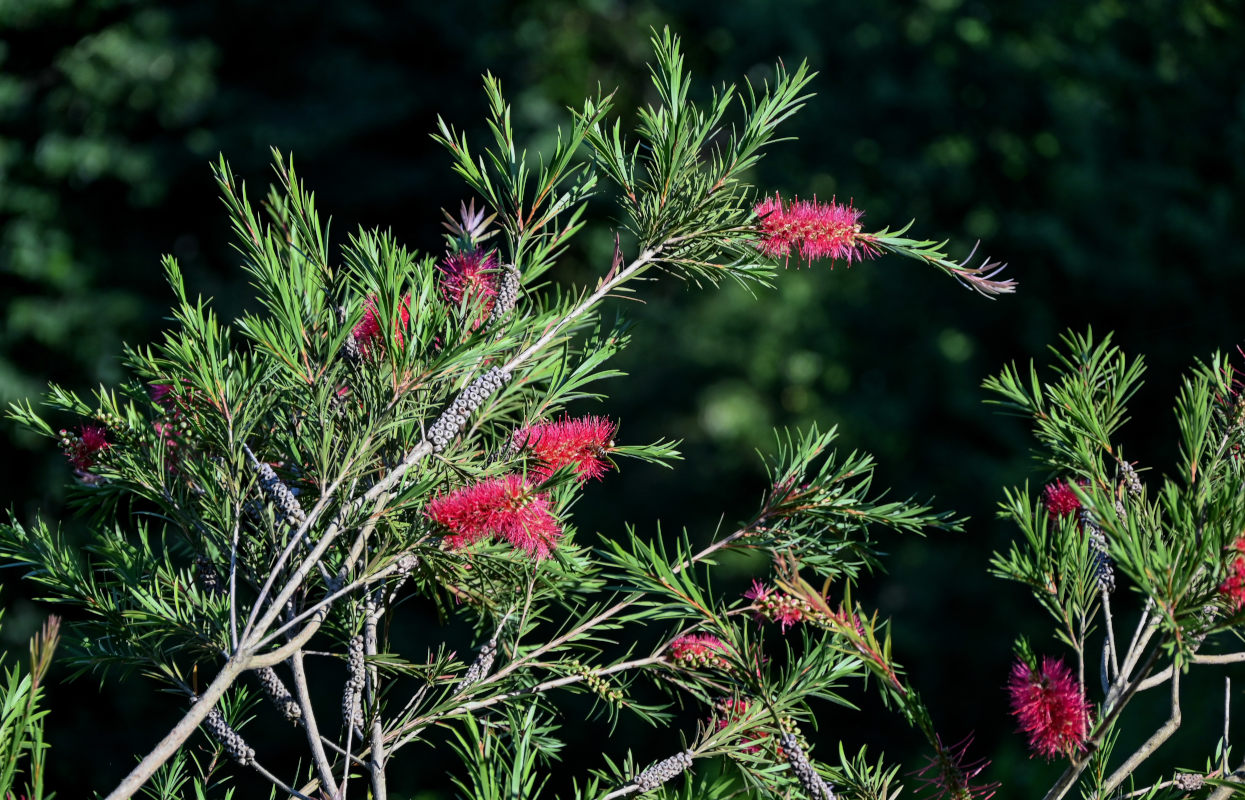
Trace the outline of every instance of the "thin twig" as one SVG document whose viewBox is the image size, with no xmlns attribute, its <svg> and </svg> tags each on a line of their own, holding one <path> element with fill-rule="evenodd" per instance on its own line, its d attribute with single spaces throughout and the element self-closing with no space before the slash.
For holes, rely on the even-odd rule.
<svg viewBox="0 0 1245 800">
<path fill-rule="evenodd" d="M 293 675 L 296 699 L 302 712 L 300 720 L 304 728 L 313 757 L 317 772 L 323 785 L 333 787 L 331 767 L 321 741 L 313 706 L 310 699 L 306 677 L 303 652 L 300 648 L 291 655 L 289 661 Z"/>
<path fill-rule="evenodd" d="M 282 791 L 301 800 L 316 800 L 289 786 L 282 781 L 263 767 L 257 762 L 252 762 L 250 767 L 276 786 Z"/>
<path fill-rule="evenodd" d="M 1182 719 L 1180 700 L 1180 669 L 1174 669 L 1172 673 L 1171 686 L 1171 713 L 1168 720 L 1153 733 L 1107 780 L 1103 785 L 1100 796 L 1108 796 L 1118 786 L 1130 776 L 1132 772 L 1173 734 L 1180 726 Z"/>
<path fill-rule="evenodd" d="M 370 748 L 370 768 L 373 800 L 387 800 L 386 778 L 384 769 L 385 763 L 384 734 L 382 721 L 379 709 L 380 690 L 379 681 L 379 672 L 374 662 L 368 664 L 366 672 L 367 703 L 371 713 Z M 378 643 L 377 630 L 380 617 L 383 612 L 381 601 L 383 597 L 383 586 L 373 590 L 366 606 L 366 615 L 364 627 L 364 643 L 366 655 L 374 658 L 378 653 Z"/>
<path fill-rule="evenodd" d="M 229 604 L 231 644 L 236 652 L 239 643 L 237 617 L 237 598 L 236 585 L 238 544 L 239 540 L 241 508 L 239 504 L 235 503 L 234 510 L 234 523 L 231 540 L 229 580 Z"/>
<path fill-rule="evenodd" d="M 1114 629 L 1114 620 L 1110 603 L 1110 593 L 1104 585 L 1101 590 L 1106 635 L 1105 639 L 1109 648 L 1110 662 L 1115 676 L 1119 676 L 1120 668 Z"/>
</svg>

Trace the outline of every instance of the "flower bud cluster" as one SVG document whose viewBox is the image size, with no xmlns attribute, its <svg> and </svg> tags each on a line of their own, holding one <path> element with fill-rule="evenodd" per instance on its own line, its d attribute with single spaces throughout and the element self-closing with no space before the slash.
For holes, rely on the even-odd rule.
<svg viewBox="0 0 1245 800">
<path fill-rule="evenodd" d="M 255 763 L 255 752 L 238 733 L 227 724 L 223 716 L 218 709 L 212 708 L 204 719 L 204 725 L 210 735 L 222 745 L 226 753 L 241 765 L 248 766 Z M 194 697 L 191 702 L 197 702 L 198 698 Z"/>
<path fill-rule="evenodd" d="M 255 672 L 264 693 L 289 721 L 296 722 L 301 719 L 302 711 L 274 669 L 270 667 L 262 667 Z"/>
<path fill-rule="evenodd" d="M 347 726 L 354 729 L 356 736 L 362 737 L 364 724 L 362 709 L 362 696 L 365 678 L 364 643 L 362 635 L 356 635 L 350 640 L 348 652 L 348 678 L 345 684 L 343 694 L 343 719 Z"/>
<path fill-rule="evenodd" d="M 784 756 L 808 797 L 812 800 L 834 800 L 835 796 L 831 788 L 816 771 L 807 757 L 797 737 L 791 733 L 783 733 L 779 740 Z"/>
<path fill-rule="evenodd" d="M 470 414 L 501 388 L 509 378 L 509 373 L 495 366 L 476 379 L 463 390 L 443 412 L 427 431 L 427 438 L 432 444 L 435 453 L 443 451 L 466 424 Z"/>
<path fill-rule="evenodd" d="M 729 650 L 727 645 L 716 637 L 709 634 L 689 634 L 677 638 L 670 643 L 668 651 L 668 659 L 676 665 L 688 668 L 712 668 L 728 670 L 732 667 L 727 657 Z"/>
<path fill-rule="evenodd" d="M 649 767 L 636 776 L 632 781 L 632 785 L 636 786 L 641 794 L 654 790 L 666 782 L 678 776 L 691 767 L 693 762 L 693 754 L 689 749 L 665 759 Z"/>
<path fill-rule="evenodd" d="M 766 587 L 754 579 L 752 588 L 745 593 L 746 598 L 753 600 L 757 618 L 779 623 L 783 632 L 796 623 L 806 621 L 825 626 L 829 621 L 825 613 L 815 608 L 806 600 L 776 589 Z"/>
<path fill-rule="evenodd" d="M 98 462 L 102 454 L 111 446 L 107 439 L 107 428 L 97 425 L 82 425 L 79 434 L 74 434 L 67 430 L 60 430 L 60 443 L 69 461 L 81 479 Z"/>
<path fill-rule="evenodd" d="M 622 692 L 616 688 L 605 678 L 601 677 L 598 670 L 583 664 L 578 659 L 572 659 L 567 662 L 567 666 L 571 668 L 573 672 L 584 677 L 584 684 L 592 691 L 601 698 L 616 704 L 622 703 L 625 698 Z"/>
</svg>

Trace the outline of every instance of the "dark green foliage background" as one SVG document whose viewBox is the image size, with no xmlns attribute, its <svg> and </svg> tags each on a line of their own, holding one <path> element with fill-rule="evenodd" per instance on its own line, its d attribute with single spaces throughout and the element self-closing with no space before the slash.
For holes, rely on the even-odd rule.
<svg viewBox="0 0 1245 800">
<path fill-rule="evenodd" d="M 1032 471 L 1025 429 L 983 407 L 979 382 L 1009 361 L 1039 357 L 1064 328 L 1114 330 L 1121 346 L 1150 360 L 1150 382 L 1135 406 L 1124 454 L 1161 473 L 1174 452 L 1171 396 L 1189 360 L 1242 342 L 1237 303 L 1245 288 L 1245 25 L 1236 2 L 960 2 L 621 2 L 614 0 L 430 3 L 329 0 L 313 3 L 0 0 L 0 401 L 36 396 L 48 379 L 79 388 L 119 380 L 119 344 L 154 340 L 170 301 L 157 264 L 165 251 L 179 256 L 193 286 L 229 316 L 248 296 L 207 165 L 222 150 L 255 190 L 269 179 L 268 147 L 291 151 L 341 237 L 357 225 L 391 227 L 409 246 L 437 251 L 440 207 L 456 207 L 464 190 L 430 140 L 436 114 L 472 130 L 484 116 L 478 75 L 487 68 L 501 77 L 534 149 L 548 144 L 554 124 L 598 84 L 619 87 L 622 109 L 646 101 L 649 27 L 669 24 L 681 36 L 698 84 L 765 78 L 774 59 L 813 62 L 817 96 L 787 130 L 795 137 L 763 162 L 755 183 L 785 195 L 852 198 L 875 229 L 916 219 L 919 238 L 951 238 L 960 257 L 977 241 L 1021 282 L 1019 294 L 989 303 L 934 272 L 892 259 L 851 268 L 791 270 L 757 303 L 738 290 L 702 291 L 670 282 L 655 284 L 619 311 L 639 323 L 607 405 L 587 410 L 619 417 L 626 441 L 682 437 L 688 460 L 675 472 L 637 465 L 593 488 L 577 510 L 581 532 L 685 525 L 700 538 L 752 510 L 763 480 L 754 448 L 770 448 L 773 425 L 840 424 L 844 445 L 876 452 L 883 482 L 971 516 L 964 536 L 890 542 L 890 573 L 867 586 L 867 600 L 895 619 L 896 653 L 929 703 L 945 738 L 975 732 L 1008 796 L 1030 795 L 1049 782 L 1057 768 L 1027 761 L 1001 693 L 1014 635 L 1034 632 L 1039 652 L 1058 652 L 1024 595 L 985 576 L 988 554 L 1012 533 L 992 518 L 1003 484 L 1048 478 Z M 172 719 L 173 711 L 134 681 L 108 681 L 98 693 L 90 678 L 53 688 L 51 784 L 66 798 L 111 785 Z M 68 469 L 49 443 L 23 438 L 5 424 L 2 504 L 27 519 L 39 508 L 59 516 Z M 823 738 L 873 742 L 910 768 L 919 765 L 914 739 L 887 713 L 866 703 L 865 713 L 825 718 Z M 1220 725 L 1207 700 L 1186 704 L 1188 742 L 1162 751 L 1198 767 Z M 572 250 L 560 279 L 586 281 L 609 265 L 610 235 L 601 224 Z M 42 615 L 9 573 L 5 579 L 6 641 L 23 643 Z M 622 728 L 610 752 L 630 743 L 654 758 L 675 745 Z"/>
</svg>

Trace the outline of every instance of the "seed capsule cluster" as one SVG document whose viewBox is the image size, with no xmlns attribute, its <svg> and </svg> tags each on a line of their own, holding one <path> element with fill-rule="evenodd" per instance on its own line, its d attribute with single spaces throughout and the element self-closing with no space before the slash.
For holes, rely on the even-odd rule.
<svg viewBox="0 0 1245 800">
<path fill-rule="evenodd" d="M 491 670 L 497 651 L 497 640 L 493 638 L 481 648 L 475 660 L 455 687 L 455 695 L 488 675 Z"/>
<path fill-rule="evenodd" d="M 433 446 L 433 452 L 441 452 L 462 429 L 466 424 L 471 413 L 502 387 L 509 378 L 509 373 L 498 367 L 493 367 L 466 387 L 443 412 L 427 431 L 427 437 Z"/>
<path fill-rule="evenodd" d="M 210 735 L 222 745 L 226 753 L 241 765 L 248 766 L 255 763 L 255 752 L 236 731 L 229 726 L 218 709 L 214 708 L 208 712 L 204 720 L 204 725 Z M 192 701 L 197 702 L 198 698 L 194 697 Z"/>
<path fill-rule="evenodd" d="M 210 596 L 218 595 L 224 591 L 223 582 L 215 565 L 205 556 L 199 556 L 194 560 L 198 570 L 198 579 L 200 587 L 204 593 Z"/>
<path fill-rule="evenodd" d="M 278 477 L 270 465 L 257 459 L 247 446 L 246 452 L 252 466 L 256 470 L 261 488 L 276 508 L 280 517 L 291 527 L 298 527 L 305 521 L 306 517 L 292 490 Z"/>
<path fill-rule="evenodd" d="M 355 334 L 352 332 L 345 338 L 340 352 L 342 356 L 348 363 L 357 364 L 363 360 L 363 353 Z"/>
<path fill-rule="evenodd" d="M 506 265 L 501 268 L 501 273 L 497 282 L 497 293 L 491 308 L 488 321 L 490 325 L 495 325 L 501 322 L 513 309 L 517 301 L 520 285 L 520 272 L 512 265 Z"/>
<path fill-rule="evenodd" d="M 1089 540 L 1089 546 L 1094 554 L 1096 578 L 1099 586 L 1109 592 L 1114 591 L 1115 583 L 1113 564 L 1109 554 L 1108 544 L 1104 532 L 1090 513 L 1083 509 L 1080 513 L 1080 520 Z"/>
<path fill-rule="evenodd" d="M 1202 789 L 1206 780 L 1203 775 L 1192 773 L 1178 773 L 1173 778 L 1172 782 L 1174 787 L 1181 790 L 1189 792 L 1196 791 Z"/>
<path fill-rule="evenodd" d="M 693 758 L 691 750 L 681 752 L 663 760 L 647 768 L 633 779 L 632 784 L 638 788 L 641 794 L 654 790 L 666 782 L 676 777 L 691 767 Z"/>
<path fill-rule="evenodd" d="M 271 667 L 263 667 L 256 671 L 257 677 L 264 693 L 289 721 L 296 722 L 301 719 L 302 711 L 276 672 Z"/>
<path fill-rule="evenodd" d="M 1126 487 L 1129 494 L 1135 497 L 1141 495 L 1143 487 L 1135 469 L 1130 463 L 1121 461 L 1119 469 L 1123 475 Z"/>
<path fill-rule="evenodd" d="M 811 800 L 835 800 L 835 796 L 831 788 L 816 771 L 807 757 L 796 736 L 790 733 L 783 733 L 779 740 L 784 754 L 794 773 L 806 793 Z"/>
<path fill-rule="evenodd" d="M 349 647 L 348 666 L 349 676 L 345 685 L 343 695 L 343 719 L 347 725 L 354 728 L 356 736 L 362 737 L 364 724 L 362 709 L 362 694 L 364 686 L 364 643 L 362 635 L 357 635 L 351 639 Z"/>
</svg>

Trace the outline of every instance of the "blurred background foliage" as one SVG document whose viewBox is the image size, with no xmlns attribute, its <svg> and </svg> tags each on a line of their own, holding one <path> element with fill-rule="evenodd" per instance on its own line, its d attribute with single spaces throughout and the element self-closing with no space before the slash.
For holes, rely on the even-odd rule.
<svg viewBox="0 0 1245 800">
<path fill-rule="evenodd" d="M 623 521 L 688 529 L 701 539 L 750 512 L 764 481 L 754 449 L 770 449 L 773 426 L 840 425 L 843 447 L 869 449 L 880 458 L 879 483 L 970 516 L 964 535 L 885 540 L 889 572 L 867 585 L 864 600 L 895 619 L 896 652 L 951 741 L 974 731 L 1008 797 L 1030 795 L 1049 783 L 1059 767 L 1026 760 L 1002 694 L 1014 636 L 1030 632 L 1040 653 L 1058 651 L 1025 595 L 985 576 L 988 554 L 1013 534 L 992 518 L 1003 485 L 1049 479 L 1033 466 L 1025 427 L 983 407 L 980 381 L 1009 361 L 1039 358 L 1065 328 L 1115 330 L 1124 349 L 1148 358 L 1150 382 L 1135 404 L 1124 455 L 1162 474 L 1175 450 L 1171 397 L 1191 359 L 1240 344 L 1245 176 L 1245 29 L 1240 3 L 1095 0 L 788 2 L 624 2 L 620 0 L 463 0 L 456 4 L 367 0 L 139 2 L 116 0 L 0 0 L 0 401 L 37 396 L 48 379 L 78 388 L 119 380 L 119 345 L 156 339 L 171 300 L 157 268 L 162 252 L 179 257 L 193 286 L 229 316 L 248 295 L 207 165 L 221 151 L 256 190 L 269 180 L 269 146 L 292 151 L 339 237 L 359 225 L 390 227 L 411 247 L 440 250 L 439 209 L 456 207 L 464 191 L 429 138 L 437 116 L 478 131 L 485 110 L 478 76 L 487 68 L 502 79 L 533 149 L 549 143 L 565 111 L 598 86 L 616 87 L 623 113 L 648 100 L 649 26 L 669 25 L 681 35 L 702 96 L 713 82 L 766 79 L 774 61 L 808 59 L 819 72 L 815 97 L 754 176 L 762 191 L 854 200 L 874 229 L 916 220 L 916 236 L 951 239 L 960 257 L 977 241 L 1020 282 L 1020 293 L 990 303 L 933 272 L 891 259 L 840 269 L 790 269 L 758 303 L 735 287 L 717 293 L 663 281 L 618 310 L 638 325 L 607 404 L 589 410 L 619 417 L 624 440 L 682 437 L 688 459 L 675 473 L 636 465 L 598 485 L 576 509 L 581 535 L 619 530 Z M 109 678 L 98 691 L 91 679 L 51 687 L 51 785 L 67 798 L 110 787 L 176 713 L 161 698 Z M 68 468 L 50 443 L 26 439 L 3 425 L 3 503 L 20 517 L 61 515 Z M 827 716 L 822 725 L 827 757 L 836 738 L 871 742 L 911 770 L 921 761 L 895 719 L 867 702 L 863 714 Z M 560 279 L 586 281 L 608 266 L 610 205 L 594 206 L 601 224 L 571 251 Z M 44 614 L 9 573 L 4 580 L 10 642 L 24 642 Z M 1186 703 L 1185 730 L 1218 731 L 1211 701 Z M 1200 764 L 1216 733 L 1164 750 L 1190 767 Z M 670 748 L 625 729 L 615 734 L 654 758 Z M 107 741 L 94 740 L 100 719 L 113 720 Z"/>
</svg>

